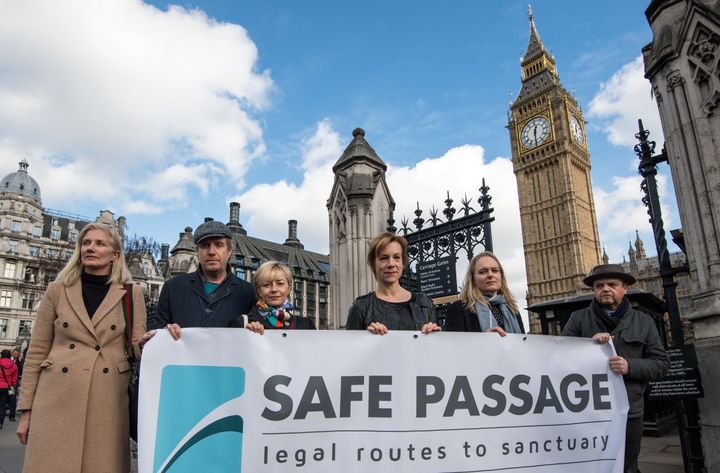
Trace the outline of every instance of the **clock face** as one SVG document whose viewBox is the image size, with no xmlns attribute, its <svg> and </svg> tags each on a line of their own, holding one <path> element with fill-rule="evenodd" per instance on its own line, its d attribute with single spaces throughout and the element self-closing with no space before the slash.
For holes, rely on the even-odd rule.
<svg viewBox="0 0 720 473">
<path fill-rule="evenodd" d="M 569 120 L 570 128 L 570 132 L 572 137 L 578 144 L 582 145 L 584 142 L 584 135 L 582 127 L 579 120 L 575 115 L 571 115 Z"/>
<path fill-rule="evenodd" d="M 523 145 L 528 149 L 537 147 L 545 142 L 548 138 L 550 134 L 550 123 L 545 117 L 535 117 L 527 122 L 523 127 L 521 131 L 520 138 Z"/>
</svg>

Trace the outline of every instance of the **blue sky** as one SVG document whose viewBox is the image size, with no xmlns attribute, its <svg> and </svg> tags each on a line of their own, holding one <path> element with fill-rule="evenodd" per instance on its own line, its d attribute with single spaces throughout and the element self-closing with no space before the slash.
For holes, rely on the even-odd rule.
<svg viewBox="0 0 720 473">
<path fill-rule="evenodd" d="M 201 1 L 176 4 L 127 0 L 0 1 L 0 173 L 14 172 L 23 157 L 30 162 L 30 172 L 41 185 L 44 206 L 94 217 L 105 207 L 127 217 L 130 231 L 174 245 L 184 226 L 197 226 L 205 216 L 227 221 L 229 200 L 241 202 L 241 222 L 251 235 L 284 242 L 289 217 L 299 220 L 299 237 L 309 249 L 327 253 L 327 213 L 324 206 L 332 184 L 331 166 L 350 140 L 353 128 L 364 127 L 367 139 L 389 166 L 388 180 L 400 214 L 408 214 L 418 200 L 424 209 L 441 205 L 447 189 L 458 202 L 464 193 L 476 199 L 482 177 L 488 180 L 496 209 L 495 248 L 515 276 L 517 292 L 523 293 L 524 275 L 519 220 L 507 125 L 508 102 L 521 86 L 519 60 L 527 45 L 529 30 L 527 2 L 494 0 L 478 1 Z M 585 114 L 601 240 L 613 260 L 620 260 L 637 228 L 651 253 L 654 248 L 640 194 L 633 145 L 637 117 L 643 119 L 661 144 L 661 131 L 649 84 L 642 77 L 641 48 L 652 39 L 644 14 L 646 1 L 628 0 L 588 2 L 546 0 L 533 3 L 536 25 L 546 48 L 554 54 L 563 85 L 574 90 Z M 660 178 L 668 229 L 679 227 L 669 176 Z"/>
</svg>

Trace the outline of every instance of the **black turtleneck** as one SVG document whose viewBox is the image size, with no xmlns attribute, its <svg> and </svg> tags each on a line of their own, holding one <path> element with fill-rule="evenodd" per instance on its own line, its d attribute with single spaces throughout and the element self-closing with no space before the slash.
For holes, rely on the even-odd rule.
<svg viewBox="0 0 720 473">
<path fill-rule="evenodd" d="M 83 300 L 88 314 L 91 319 L 103 300 L 107 294 L 109 289 L 108 281 L 110 276 L 108 275 L 94 275 L 83 272 L 81 276 L 82 290 Z"/>
</svg>

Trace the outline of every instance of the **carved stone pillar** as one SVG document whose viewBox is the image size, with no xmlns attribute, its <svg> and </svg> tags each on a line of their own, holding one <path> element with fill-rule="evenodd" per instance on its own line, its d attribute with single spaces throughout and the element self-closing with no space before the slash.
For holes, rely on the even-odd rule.
<svg viewBox="0 0 720 473">
<path fill-rule="evenodd" d="M 699 402 L 705 465 L 708 471 L 720 471 L 720 410 L 716 407 L 720 394 L 720 107 L 720 4 L 715 0 L 700 0 L 662 1 L 654 0 L 645 12 L 653 32 L 653 41 L 643 49 L 646 77 L 651 81 L 659 110 L 683 228 L 693 287 L 693 306 L 688 318 L 693 321 L 698 359 L 706 395 Z"/>
</svg>

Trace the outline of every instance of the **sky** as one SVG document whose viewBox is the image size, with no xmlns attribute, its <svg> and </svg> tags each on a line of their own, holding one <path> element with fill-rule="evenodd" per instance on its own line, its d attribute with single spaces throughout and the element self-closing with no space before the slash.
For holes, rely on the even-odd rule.
<svg viewBox="0 0 720 473">
<path fill-rule="evenodd" d="M 477 201 L 483 178 L 490 187 L 496 220 L 493 224 L 494 249 L 503 263 L 515 295 L 524 300 L 526 284 L 516 184 L 510 159 L 507 106 L 520 89 L 520 61 L 529 40 L 528 2 L 501 0 L 412 0 L 348 2 L 325 0 L 207 0 L 177 3 L 131 0 L 0 0 L 0 175 L 16 171 L 21 158 L 30 162 L 29 172 L 40 184 L 43 206 L 94 218 L 105 208 L 127 217 L 128 232 L 174 245 L 185 226 L 197 227 L 206 216 L 227 222 L 229 201 L 241 203 L 240 220 L 249 235 L 281 242 L 287 237 L 287 219 L 298 219 L 298 237 L 308 250 L 328 253 L 327 201 L 333 182 L 332 168 L 358 127 L 388 166 L 387 179 L 396 204 L 396 219 L 411 215 L 414 208 L 442 207 L 448 191 L 458 206 L 463 195 Z M 655 253 L 651 230 L 643 204 L 634 146 L 639 117 L 661 149 L 663 141 L 660 121 L 649 83 L 643 76 L 641 49 L 653 39 L 644 12 L 648 1 L 608 0 L 601 3 L 569 0 L 541 0 L 532 4 L 537 29 L 546 48 L 554 55 L 562 84 L 574 92 L 584 112 L 601 244 L 613 262 L 621 262 L 637 229 L 649 254 Z M 659 180 L 666 230 L 680 227 L 668 166 L 661 164 Z"/>
</svg>

